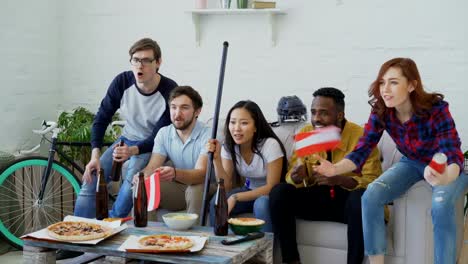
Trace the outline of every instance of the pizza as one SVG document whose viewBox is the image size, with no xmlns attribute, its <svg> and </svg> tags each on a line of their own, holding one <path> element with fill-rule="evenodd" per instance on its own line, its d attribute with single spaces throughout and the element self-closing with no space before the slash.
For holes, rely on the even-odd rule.
<svg viewBox="0 0 468 264">
<path fill-rule="evenodd" d="M 260 219 L 254 218 L 250 218 L 244 217 L 242 218 L 230 218 L 228 221 L 228 223 L 236 225 L 245 226 L 256 226 L 261 225 L 265 223 L 265 221 Z"/>
<path fill-rule="evenodd" d="M 165 234 L 161 234 L 159 235 L 153 235 L 147 236 L 140 238 L 138 242 L 139 246 L 143 249 L 147 249 L 163 251 L 184 250 L 188 249 L 194 245 L 194 242 L 189 238 L 181 236 L 176 236 Z"/>
<path fill-rule="evenodd" d="M 101 225 L 97 224 L 79 221 L 63 221 L 51 225 L 47 227 L 48 235 L 59 240 L 68 241 L 84 241 L 97 239 L 105 237 L 110 234 L 110 229 Z"/>
</svg>

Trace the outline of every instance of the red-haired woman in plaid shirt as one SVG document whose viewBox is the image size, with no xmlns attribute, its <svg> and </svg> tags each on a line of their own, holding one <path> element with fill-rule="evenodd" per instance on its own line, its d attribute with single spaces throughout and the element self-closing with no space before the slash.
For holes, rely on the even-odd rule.
<svg viewBox="0 0 468 264">
<path fill-rule="evenodd" d="M 398 149 L 404 156 L 401 160 L 383 173 L 379 178 L 369 185 L 362 198 L 363 229 L 364 235 L 365 252 L 370 258 L 371 264 L 384 263 L 384 255 L 386 251 L 386 245 L 384 219 L 384 206 L 406 192 L 413 184 L 425 178 L 432 186 L 432 218 L 433 222 L 435 257 L 434 262 L 440 264 L 455 263 L 456 253 L 456 230 L 454 209 L 456 200 L 460 197 L 468 184 L 468 177 L 462 171 L 464 158 L 460 148 L 461 143 L 452 117 L 449 111 L 447 102 L 443 100 L 443 95 L 438 93 L 429 93 L 424 91 L 420 75 L 414 61 L 408 58 L 395 58 L 383 63 L 376 79 L 369 88 L 370 102 L 372 110 L 364 133 L 354 151 L 338 163 L 333 164 L 324 159 L 319 157 L 321 164 L 316 169 L 318 173 L 325 175 L 336 175 L 355 170 L 359 171 L 369 155 L 380 139 L 384 130 L 388 132 L 395 142 Z M 434 154 L 441 152 L 447 156 L 447 167 L 444 172 L 440 173 L 428 166 Z"/>
</svg>

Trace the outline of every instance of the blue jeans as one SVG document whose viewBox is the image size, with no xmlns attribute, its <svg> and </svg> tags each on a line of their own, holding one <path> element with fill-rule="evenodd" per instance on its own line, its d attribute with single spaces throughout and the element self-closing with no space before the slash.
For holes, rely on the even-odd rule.
<svg viewBox="0 0 468 264">
<path fill-rule="evenodd" d="M 272 232 L 272 227 L 269 206 L 269 197 L 264 195 L 265 196 L 261 196 L 254 200 L 244 202 L 238 201 L 235 206 L 230 212 L 230 216 L 233 216 L 244 213 L 253 213 L 256 218 L 264 220 L 265 224 L 262 229 L 263 232 Z M 214 205 L 216 195 L 210 200 L 210 223 L 213 227 L 215 218 L 215 209 Z M 244 186 L 243 187 L 234 189 L 227 194 L 227 199 L 233 194 L 241 192 L 245 192 L 251 190 Z"/>
<path fill-rule="evenodd" d="M 403 157 L 400 161 L 387 170 L 376 180 L 370 184 L 362 197 L 362 207 L 363 227 L 365 250 L 366 255 L 381 255 L 386 253 L 386 246 L 384 216 L 384 205 L 394 200 L 406 192 L 412 185 L 421 180 L 424 180 L 423 173 L 426 164 Z M 462 173 L 455 181 L 448 185 L 432 187 L 432 215 L 434 238 L 434 263 L 440 264 L 455 263 L 456 253 L 456 222 L 454 209 L 456 201 L 460 197 L 468 184 L 468 176 Z"/>
<path fill-rule="evenodd" d="M 127 170 L 121 171 L 126 174 L 122 176 L 122 182 L 116 201 L 115 201 L 111 210 L 109 210 L 109 217 L 127 217 L 133 207 L 132 190 L 132 182 L 133 176 L 144 168 L 147 164 L 152 153 L 143 153 L 145 154 L 136 155 L 129 157 Z M 77 198 L 75 208 L 74 215 L 89 218 L 95 218 L 96 214 L 96 190 L 97 178 L 95 173 L 93 173 L 92 181 L 88 183 L 83 183 L 82 188 Z M 119 143 L 120 139 L 119 139 L 103 153 L 100 159 L 101 167 L 103 169 L 106 182 L 110 183 L 110 176 L 113 158 L 112 155 L 114 146 Z M 132 141 L 125 138 L 121 137 L 128 146 L 135 146 L 139 141 Z"/>
</svg>

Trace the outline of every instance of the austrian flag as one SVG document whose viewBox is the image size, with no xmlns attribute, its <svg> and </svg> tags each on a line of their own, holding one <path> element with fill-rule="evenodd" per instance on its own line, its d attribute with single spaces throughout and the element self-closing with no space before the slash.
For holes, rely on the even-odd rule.
<svg viewBox="0 0 468 264">
<path fill-rule="evenodd" d="M 336 149 L 339 145 L 341 140 L 340 129 L 334 126 L 330 126 L 318 129 L 308 132 L 299 133 L 295 136 L 296 154 L 299 157 L 303 157 L 314 153 Z"/>
<path fill-rule="evenodd" d="M 151 176 L 146 179 L 145 180 L 145 186 L 148 199 L 148 211 L 152 211 L 158 208 L 159 207 L 160 199 L 160 171 L 156 170 Z"/>
</svg>

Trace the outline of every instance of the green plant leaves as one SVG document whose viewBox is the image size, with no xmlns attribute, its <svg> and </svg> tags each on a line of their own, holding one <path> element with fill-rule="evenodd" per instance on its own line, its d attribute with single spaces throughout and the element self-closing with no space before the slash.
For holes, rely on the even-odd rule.
<svg viewBox="0 0 468 264">
<path fill-rule="evenodd" d="M 78 107 L 69 112 L 62 112 L 59 116 L 58 121 L 58 125 L 61 129 L 61 131 L 58 135 L 58 140 L 66 142 L 90 142 L 91 138 L 91 129 L 95 114 L 83 107 Z M 84 165 L 90 160 L 91 148 L 90 146 L 82 147 L 58 146 L 58 148 L 69 156 L 74 160 L 79 162 Z M 109 127 L 104 137 L 104 142 L 114 142 L 121 133 L 121 127 Z M 113 117 L 113 121 L 119 120 L 119 116 L 117 112 Z M 67 162 L 59 157 L 60 162 L 68 163 Z"/>
</svg>

